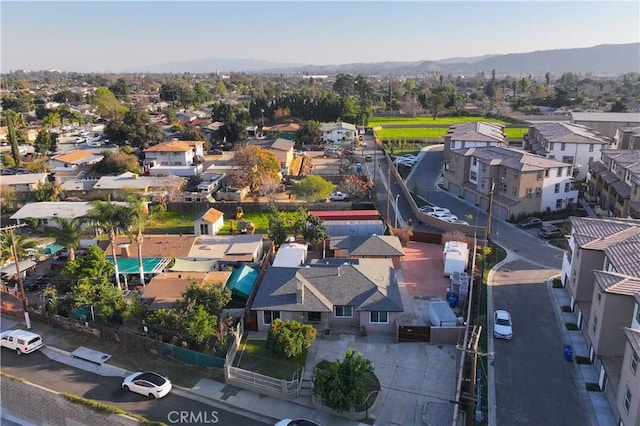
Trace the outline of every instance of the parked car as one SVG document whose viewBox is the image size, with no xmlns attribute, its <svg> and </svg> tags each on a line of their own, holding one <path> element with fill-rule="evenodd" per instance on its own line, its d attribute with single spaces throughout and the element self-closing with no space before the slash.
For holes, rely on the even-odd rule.
<svg viewBox="0 0 640 426">
<path fill-rule="evenodd" d="M 542 226 L 542 220 L 536 217 L 528 217 L 518 223 L 518 227 L 525 229 L 540 227 Z"/>
<path fill-rule="evenodd" d="M 324 149 L 325 148 L 321 145 L 312 145 L 309 150 L 312 151 L 323 151 Z"/>
<path fill-rule="evenodd" d="M 213 149 L 208 150 L 208 154 L 211 155 L 222 155 L 223 153 L 224 152 L 220 149 L 215 148 Z"/>
<path fill-rule="evenodd" d="M 539 236 L 546 239 L 559 237 L 563 235 L 561 229 L 554 225 L 544 225 L 546 226 L 542 226 L 538 232 Z"/>
<path fill-rule="evenodd" d="M 449 209 L 436 206 L 423 206 L 418 209 L 418 210 L 424 213 L 428 214 L 432 212 L 442 212 L 447 214 L 451 214 L 450 210 Z"/>
<path fill-rule="evenodd" d="M 342 155 L 345 156 L 351 156 L 355 155 L 354 151 L 353 151 L 349 149 L 343 149 L 342 151 Z"/>
<path fill-rule="evenodd" d="M 41 336 L 33 332 L 17 329 L 15 330 L 10 330 L 0 333 L 0 346 L 13 350 L 15 350 L 18 355 L 31 353 L 44 346 L 44 344 Z"/>
<path fill-rule="evenodd" d="M 301 150 L 294 150 L 294 156 L 302 156 L 306 155 L 306 152 Z"/>
<path fill-rule="evenodd" d="M 334 156 L 338 156 L 340 155 L 342 150 L 340 148 L 330 147 L 332 148 L 327 148 L 325 151 L 325 156 L 330 157 Z"/>
<path fill-rule="evenodd" d="M 321 425 L 313 421 L 304 419 L 283 419 L 281 420 L 274 425 L 277 426 L 319 426 Z"/>
<path fill-rule="evenodd" d="M 157 373 L 151 372 L 136 372 L 126 377 L 122 383 L 122 389 L 140 394 L 152 399 L 158 399 L 167 395 L 172 388 L 172 384 L 169 379 Z"/>
<path fill-rule="evenodd" d="M 457 216 L 452 214 L 446 214 L 442 216 L 435 216 L 439 218 L 438 219 L 451 223 L 457 223 L 459 220 Z"/>
<path fill-rule="evenodd" d="M 365 158 L 365 162 L 372 162 L 373 160 L 373 159 L 372 155 L 366 155 Z"/>
<path fill-rule="evenodd" d="M 348 199 L 348 195 L 342 192 L 338 191 L 336 191 L 329 196 L 329 200 L 332 201 L 344 201 Z"/>
<path fill-rule="evenodd" d="M 504 310 L 495 310 L 494 312 L 493 331 L 494 337 L 508 340 L 512 339 L 513 334 L 511 317 L 508 311 Z"/>
<path fill-rule="evenodd" d="M 439 218 L 454 216 L 449 211 L 443 210 L 438 210 L 436 211 L 428 212 L 427 214 L 431 216 L 433 216 Z"/>
</svg>

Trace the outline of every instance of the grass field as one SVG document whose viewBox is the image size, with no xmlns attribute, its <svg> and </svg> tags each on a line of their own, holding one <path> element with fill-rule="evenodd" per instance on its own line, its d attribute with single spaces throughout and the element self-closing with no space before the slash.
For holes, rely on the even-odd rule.
<svg viewBox="0 0 640 426">
<path fill-rule="evenodd" d="M 269 229 L 268 212 L 249 212 L 245 211 L 244 218 L 243 220 L 250 220 L 255 228 L 254 234 L 267 234 Z M 280 212 L 283 216 L 287 226 L 291 226 L 293 217 L 294 217 L 296 212 L 289 212 L 284 211 Z M 219 235 L 230 235 L 230 223 L 225 216 L 225 224 L 218 234 Z"/>
<path fill-rule="evenodd" d="M 284 359 L 268 350 L 266 346 L 266 340 L 249 340 L 245 338 L 240 345 L 236 358 L 235 365 L 240 368 L 279 379 L 292 380 L 294 373 L 305 365 L 307 351 L 305 350 L 300 356 L 290 359 Z"/>
<path fill-rule="evenodd" d="M 468 122 L 474 122 L 478 121 L 503 124 L 509 124 L 506 122 L 495 118 L 475 117 L 437 117 L 434 121 L 433 117 L 422 116 L 420 117 L 371 117 L 368 123 L 369 127 L 373 127 L 381 125 L 396 124 L 414 124 L 437 125 L 449 125 Z"/>
<path fill-rule="evenodd" d="M 441 139 L 447 132 L 447 128 L 384 128 L 376 131 L 376 135 L 382 140 L 397 139 L 413 139 L 417 140 L 424 139 Z"/>
<path fill-rule="evenodd" d="M 147 228 L 153 228 L 158 229 L 167 228 L 184 227 L 188 226 L 192 227 L 195 216 L 195 213 L 185 212 L 159 212 L 151 215 L 146 225 Z"/>
</svg>

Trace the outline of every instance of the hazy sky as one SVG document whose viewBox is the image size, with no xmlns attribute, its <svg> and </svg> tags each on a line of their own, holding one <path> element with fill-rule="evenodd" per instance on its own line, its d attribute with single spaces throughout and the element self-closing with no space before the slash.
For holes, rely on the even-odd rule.
<svg viewBox="0 0 640 426">
<path fill-rule="evenodd" d="M 139 2 L 86 1 L 66 2 L 1 1 L 1 71 L 27 68 L 32 70 L 55 69 L 70 71 L 117 71 L 169 62 L 217 57 L 267 60 L 272 62 L 322 65 L 360 62 L 417 61 L 552 49 L 636 42 L 640 41 L 640 2 L 547 1 L 525 2 L 450 1 L 444 2 L 355 1 L 225 2 L 210 1 L 188 2 L 145 1 Z"/>
</svg>

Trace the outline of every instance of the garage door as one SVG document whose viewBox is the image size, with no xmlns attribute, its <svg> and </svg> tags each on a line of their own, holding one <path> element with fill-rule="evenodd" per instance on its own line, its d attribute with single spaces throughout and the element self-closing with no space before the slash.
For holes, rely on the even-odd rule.
<svg viewBox="0 0 640 426">
<path fill-rule="evenodd" d="M 474 205 L 475 205 L 477 201 L 477 197 L 475 193 L 476 192 L 467 191 L 464 195 L 464 200 Z"/>
<path fill-rule="evenodd" d="M 457 195 L 456 196 L 460 193 L 460 186 L 459 186 L 455 184 L 449 183 L 448 191 L 453 195 Z"/>
<path fill-rule="evenodd" d="M 492 215 L 495 219 L 504 220 L 508 220 L 508 209 L 494 202 L 493 207 Z M 480 209 L 485 212 L 489 211 L 488 210 L 488 198 L 481 198 L 480 203 Z"/>
</svg>

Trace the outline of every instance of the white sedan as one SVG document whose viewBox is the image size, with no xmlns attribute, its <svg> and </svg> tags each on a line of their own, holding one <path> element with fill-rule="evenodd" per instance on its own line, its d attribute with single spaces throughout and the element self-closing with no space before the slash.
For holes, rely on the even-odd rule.
<svg viewBox="0 0 640 426">
<path fill-rule="evenodd" d="M 498 338 L 510 340 L 513 335 L 511 315 L 505 310 L 496 310 L 494 314 L 493 333 L 495 338 Z"/>
<path fill-rule="evenodd" d="M 333 193 L 329 196 L 329 200 L 332 201 L 344 201 L 348 199 L 348 195 L 344 193 L 338 191 Z"/>
<path fill-rule="evenodd" d="M 156 373 L 150 372 L 136 372 L 125 378 L 122 384 L 122 389 L 140 394 L 152 399 L 158 399 L 167 395 L 172 390 L 172 384 L 169 379 Z"/>
</svg>

